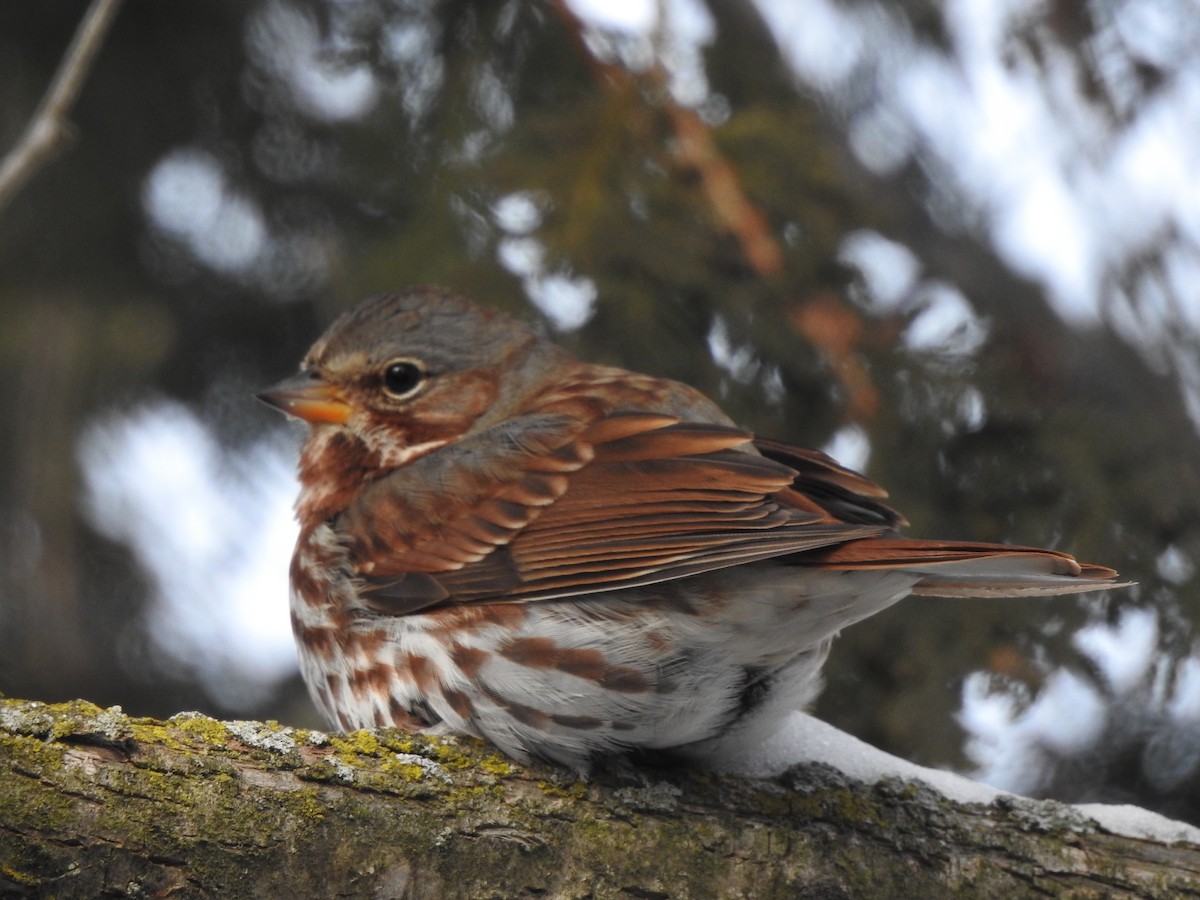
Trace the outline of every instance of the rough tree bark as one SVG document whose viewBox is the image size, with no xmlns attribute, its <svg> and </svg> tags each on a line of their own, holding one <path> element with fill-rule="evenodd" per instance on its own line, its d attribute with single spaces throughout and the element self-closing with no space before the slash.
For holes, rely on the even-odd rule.
<svg viewBox="0 0 1200 900">
<path fill-rule="evenodd" d="M 56 706 L 0 700 L 0 892 L 3 896 L 276 897 L 925 897 L 1200 897 L 1200 847 L 1115 836 L 1061 804 L 1010 799 L 988 805 L 954 804 L 929 788 L 899 781 L 860 784 L 821 764 L 799 766 L 777 780 L 752 780 L 697 772 L 619 769 L 584 782 L 555 769 L 516 765 L 474 742 L 429 740 L 394 731 L 331 735 L 254 722 L 223 723 L 192 713 L 164 721 L 132 718 L 82 702 Z"/>
</svg>

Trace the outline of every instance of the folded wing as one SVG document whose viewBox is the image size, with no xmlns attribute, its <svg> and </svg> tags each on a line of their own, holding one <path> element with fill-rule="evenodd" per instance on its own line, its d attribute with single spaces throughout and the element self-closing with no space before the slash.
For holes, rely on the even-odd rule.
<svg viewBox="0 0 1200 900">
<path fill-rule="evenodd" d="M 447 603 L 545 600 L 654 583 L 770 558 L 786 558 L 787 563 L 838 570 L 904 568 L 921 576 L 914 593 L 956 596 L 998 596 L 1086 591 L 1114 585 L 1115 573 L 1100 566 L 1081 566 L 1064 553 L 998 545 L 909 540 L 895 536 L 904 519 L 883 502 L 884 490 L 820 452 L 759 440 L 739 429 L 644 412 L 617 412 L 571 430 L 548 420 L 544 429 L 522 428 L 519 447 L 487 435 L 486 447 L 507 446 L 512 451 L 471 456 L 470 446 L 409 472 L 370 491 L 342 527 L 352 538 L 351 551 L 364 575 L 367 602 L 380 612 L 403 614 Z M 435 489 L 451 480 L 459 489 L 452 506 L 429 507 L 420 480 L 433 479 Z"/>
</svg>

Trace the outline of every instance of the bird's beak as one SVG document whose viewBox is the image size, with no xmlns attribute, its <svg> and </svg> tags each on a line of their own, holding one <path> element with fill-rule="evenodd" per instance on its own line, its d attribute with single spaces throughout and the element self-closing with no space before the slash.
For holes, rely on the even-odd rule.
<svg viewBox="0 0 1200 900">
<path fill-rule="evenodd" d="M 345 424 L 351 412 L 351 408 L 338 388 L 328 382 L 314 369 L 306 369 L 298 374 L 282 381 L 256 395 L 258 399 L 294 417 L 313 423 Z"/>
</svg>

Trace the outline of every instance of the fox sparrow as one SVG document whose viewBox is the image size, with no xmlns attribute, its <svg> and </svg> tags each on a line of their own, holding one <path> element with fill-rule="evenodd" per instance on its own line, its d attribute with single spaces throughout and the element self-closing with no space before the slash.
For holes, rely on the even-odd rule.
<svg viewBox="0 0 1200 900">
<path fill-rule="evenodd" d="M 910 595 L 997 597 L 1081 592 L 1115 586 L 1115 572 L 1054 551 L 1000 545 L 901 539 L 902 517 L 883 502 L 884 490 L 820 452 L 757 438 L 734 425 L 707 397 L 681 383 L 579 361 L 516 321 L 428 285 L 376 297 L 341 316 L 309 351 L 298 374 L 265 391 L 260 398 L 311 426 L 300 458 L 299 537 L 291 567 L 292 618 L 304 678 L 323 713 L 343 730 L 380 725 L 481 736 L 515 758 L 541 757 L 581 769 L 602 754 L 663 751 L 720 766 L 814 698 L 831 641 L 840 630 Z"/>
</svg>

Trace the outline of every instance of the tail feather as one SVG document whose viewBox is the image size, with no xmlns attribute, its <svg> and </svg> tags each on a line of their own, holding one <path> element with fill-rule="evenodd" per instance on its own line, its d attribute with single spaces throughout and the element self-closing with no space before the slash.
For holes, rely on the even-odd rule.
<svg viewBox="0 0 1200 900">
<path fill-rule="evenodd" d="M 965 598 L 1039 596 L 1086 592 L 1126 586 L 1132 583 L 1118 581 L 1118 573 L 1111 568 L 1079 562 L 1066 553 L 1027 547 L 982 543 L 890 538 L 865 538 L 805 554 L 804 563 L 835 570 L 906 569 L 921 577 L 911 592 L 917 595 Z"/>
</svg>

